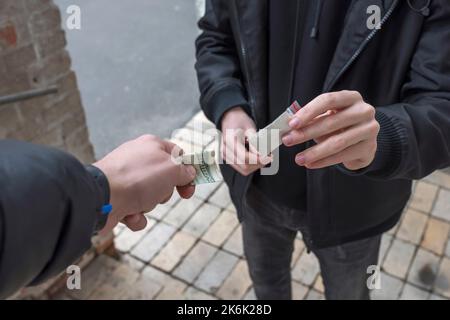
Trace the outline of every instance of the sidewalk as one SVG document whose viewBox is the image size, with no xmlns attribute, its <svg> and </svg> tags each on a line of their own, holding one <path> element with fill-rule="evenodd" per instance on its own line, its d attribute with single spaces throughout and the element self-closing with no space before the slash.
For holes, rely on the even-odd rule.
<svg viewBox="0 0 450 320">
<path fill-rule="evenodd" d="M 145 230 L 134 233 L 120 226 L 115 231 L 117 249 L 122 253 L 118 260 L 101 255 L 82 272 L 82 290 L 76 291 L 63 290 L 54 295 L 53 299 L 255 299 L 242 248 L 240 227 L 225 184 L 219 184 L 199 186 L 193 199 L 183 201 L 175 195 L 167 204 L 161 205 L 148 216 L 149 222 Z M 373 291 L 373 299 L 450 299 L 450 174 L 439 171 L 421 181 L 416 182 L 414 193 L 400 224 L 383 237 L 380 258 L 382 269 L 381 283 L 382 289 Z M 292 264 L 293 292 L 294 299 L 323 299 L 323 287 L 316 258 L 311 254 L 307 254 L 300 235 L 296 241 Z M 213 127 L 201 114 L 197 114 L 173 140 L 188 152 L 201 149 L 201 144 L 213 146 L 213 137 L 206 135 L 192 137 L 191 133 L 203 124 L 203 130 Z"/>
</svg>

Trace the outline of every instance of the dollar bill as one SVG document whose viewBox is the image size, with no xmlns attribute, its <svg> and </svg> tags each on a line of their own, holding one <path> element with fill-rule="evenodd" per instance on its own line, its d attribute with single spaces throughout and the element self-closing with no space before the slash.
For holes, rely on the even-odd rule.
<svg viewBox="0 0 450 320">
<path fill-rule="evenodd" d="M 181 158 L 181 163 L 194 166 L 197 173 L 195 180 L 192 183 L 192 185 L 196 185 L 212 183 L 222 181 L 222 177 L 216 158 L 216 154 L 214 150 L 206 150 L 201 152 L 197 153 L 182 155 Z"/>
<path fill-rule="evenodd" d="M 296 112 L 301 108 L 298 102 L 296 100 L 292 105 L 288 107 L 286 111 L 282 113 L 279 117 L 266 127 L 258 131 L 255 135 L 251 136 L 248 140 L 249 144 L 263 156 L 267 156 L 279 147 L 282 143 L 281 138 L 292 129 L 289 126 L 289 121 Z"/>
</svg>

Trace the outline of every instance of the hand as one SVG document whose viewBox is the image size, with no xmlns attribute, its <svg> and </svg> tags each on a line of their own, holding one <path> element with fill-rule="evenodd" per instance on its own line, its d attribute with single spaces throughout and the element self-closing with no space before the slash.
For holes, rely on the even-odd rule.
<svg viewBox="0 0 450 320">
<path fill-rule="evenodd" d="M 375 111 L 374 107 L 364 102 L 362 97 L 357 91 L 339 91 L 341 92 L 326 93 L 317 97 L 297 112 L 289 124 L 293 130 L 282 138 L 283 143 L 288 147 L 314 139 L 318 144 L 298 154 L 295 160 L 298 165 L 313 169 L 318 169 L 342 163 L 348 170 L 357 170 L 367 167 L 373 162 L 377 148 L 377 136 L 381 127 L 375 118 Z"/>
<path fill-rule="evenodd" d="M 242 175 L 247 176 L 268 164 L 272 160 L 268 157 L 261 157 L 256 150 L 252 148 L 248 151 L 245 145 L 245 141 L 248 137 L 256 132 L 256 127 L 254 122 L 240 106 L 227 111 L 224 115 L 221 122 L 222 132 L 222 155 L 226 162 Z"/>
<path fill-rule="evenodd" d="M 145 135 L 135 140 L 125 143 L 102 159 L 94 164 L 105 173 L 109 181 L 111 193 L 111 203 L 114 209 L 109 215 L 106 225 L 100 233 L 104 234 L 113 229 L 120 221 L 127 225 L 131 230 L 136 231 L 145 228 L 147 221 L 143 213 L 151 211 L 157 205 L 169 200 L 176 186 L 182 198 L 190 198 L 196 189 L 189 185 L 194 179 L 196 174 L 193 167 L 175 163 L 171 155 L 176 146 L 174 144 L 149 135 Z"/>
</svg>

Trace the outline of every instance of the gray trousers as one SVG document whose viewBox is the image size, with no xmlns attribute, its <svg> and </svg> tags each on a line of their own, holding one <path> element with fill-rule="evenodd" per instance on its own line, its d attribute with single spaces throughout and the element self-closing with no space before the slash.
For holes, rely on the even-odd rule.
<svg viewBox="0 0 450 320">
<path fill-rule="evenodd" d="M 309 231 L 306 225 L 306 217 L 304 212 L 280 207 L 273 204 L 259 191 L 251 187 L 243 207 L 243 219 L 242 223 L 244 250 L 248 263 L 250 276 L 253 282 L 256 298 L 264 300 L 271 300 L 280 299 L 287 300 L 292 298 L 290 265 L 294 246 L 294 240 L 299 230 L 306 241 L 309 237 Z M 382 235 L 323 249 L 309 248 L 318 259 L 325 289 L 325 299 L 353 300 L 370 299 L 367 283 L 368 276 L 367 269 L 370 265 L 377 265 L 381 236 Z"/>
</svg>

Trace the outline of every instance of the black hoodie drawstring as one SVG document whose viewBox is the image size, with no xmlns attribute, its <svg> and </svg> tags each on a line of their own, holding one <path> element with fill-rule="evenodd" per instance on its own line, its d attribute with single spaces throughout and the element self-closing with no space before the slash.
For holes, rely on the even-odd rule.
<svg viewBox="0 0 450 320">
<path fill-rule="evenodd" d="M 319 30 L 319 26 L 322 8 L 323 4 L 323 0 L 316 0 L 316 9 L 314 19 L 314 23 L 310 33 L 310 37 L 313 38 L 317 38 L 317 37 Z"/>
</svg>

